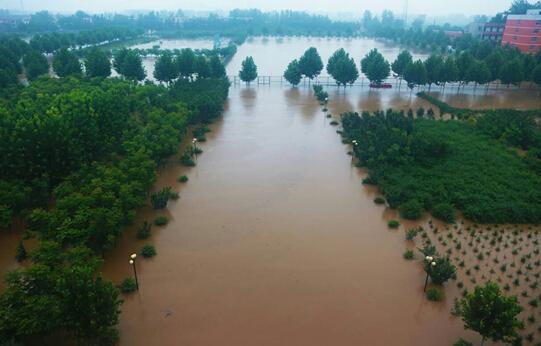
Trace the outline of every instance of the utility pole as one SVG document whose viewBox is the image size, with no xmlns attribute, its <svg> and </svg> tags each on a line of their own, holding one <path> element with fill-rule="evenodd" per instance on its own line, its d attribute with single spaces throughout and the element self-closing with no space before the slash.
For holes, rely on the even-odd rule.
<svg viewBox="0 0 541 346">
<path fill-rule="evenodd" d="M 407 26 L 408 15 L 409 5 L 409 0 L 405 0 L 405 7 L 404 24 L 406 28 Z"/>
</svg>

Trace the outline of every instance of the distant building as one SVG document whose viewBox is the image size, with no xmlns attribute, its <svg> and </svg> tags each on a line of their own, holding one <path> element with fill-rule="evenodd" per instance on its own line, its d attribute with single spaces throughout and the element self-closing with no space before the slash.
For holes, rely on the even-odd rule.
<svg viewBox="0 0 541 346">
<path fill-rule="evenodd" d="M 504 33 L 505 25 L 506 24 L 500 23 L 485 22 L 487 23 L 473 23 L 469 25 L 467 30 L 471 35 L 480 39 L 487 40 L 498 43 L 501 42 Z"/>
<path fill-rule="evenodd" d="M 528 10 L 526 14 L 522 15 L 508 15 L 504 33 L 502 41 L 502 45 L 509 45 L 517 48 L 523 52 L 537 53 L 541 48 L 541 9 L 537 9 L 533 10 Z"/>
</svg>

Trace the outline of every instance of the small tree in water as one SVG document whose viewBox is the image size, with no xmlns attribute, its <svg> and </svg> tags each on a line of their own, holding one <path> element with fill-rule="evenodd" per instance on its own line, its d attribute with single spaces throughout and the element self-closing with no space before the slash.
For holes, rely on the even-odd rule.
<svg viewBox="0 0 541 346">
<path fill-rule="evenodd" d="M 299 62 L 295 59 L 290 63 L 289 64 L 285 72 L 284 73 L 284 77 L 288 82 L 294 86 L 297 86 L 300 82 L 302 78 L 302 74 L 299 66 Z"/>
<path fill-rule="evenodd" d="M 242 67 L 239 73 L 239 75 L 240 79 L 248 84 L 256 79 L 258 75 L 257 71 L 257 67 L 254 62 L 253 58 L 249 55 L 242 63 Z"/>
<path fill-rule="evenodd" d="M 390 75 L 390 66 L 381 53 L 379 53 L 377 49 L 372 49 L 361 61 L 361 70 L 371 82 L 379 85 L 384 80 Z"/>
<path fill-rule="evenodd" d="M 512 342 L 517 336 L 517 330 L 522 324 L 517 318 L 518 314 L 524 309 L 519 305 L 516 296 L 506 297 L 501 294 L 500 289 L 494 282 L 489 282 L 483 287 L 477 286 L 474 292 L 467 294 L 465 298 L 460 301 L 460 312 L 466 329 L 474 330 L 482 336 L 482 346 L 486 338 L 496 342 L 502 341 L 506 343 Z"/>
</svg>

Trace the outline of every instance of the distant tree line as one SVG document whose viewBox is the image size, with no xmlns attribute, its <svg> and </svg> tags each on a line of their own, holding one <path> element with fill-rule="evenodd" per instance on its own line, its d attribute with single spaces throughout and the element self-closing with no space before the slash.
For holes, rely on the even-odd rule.
<svg viewBox="0 0 541 346">
<path fill-rule="evenodd" d="M 80 11 L 70 15 L 54 15 L 46 11 L 37 12 L 32 15 L 28 23 L 20 23 L 16 31 L 31 33 L 43 32 L 93 30 L 113 27 L 121 27 L 147 31 L 149 30 L 175 36 L 211 36 L 215 34 L 237 37 L 245 35 L 279 35 L 350 36 L 358 33 L 358 24 L 353 22 L 333 21 L 326 16 L 309 14 L 305 12 L 290 11 L 270 12 L 264 12 L 254 9 L 245 10 L 235 9 L 226 16 L 219 16 L 213 13 L 206 17 L 188 17 L 182 11 L 160 12 L 151 11 L 146 13 L 131 15 L 90 14 Z"/>
<path fill-rule="evenodd" d="M 428 86 L 429 91 L 435 85 L 444 88 L 449 83 L 459 83 L 459 87 L 471 83 L 478 85 L 485 85 L 491 82 L 498 81 L 506 85 L 519 85 L 524 82 L 532 82 L 541 86 L 541 51 L 535 55 L 522 53 L 514 48 L 502 47 L 483 46 L 473 46 L 468 49 L 452 54 L 432 54 L 425 60 L 413 60 L 412 54 L 406 50 L 401 52 L 391 64 L 377 49 L 373 49 L 360 61 L 361 71 L 371 83 L 378 85 L 391 76 L 391 71 L 400 81 L 400 85 L 403 79 L 411 89 L 421 86 Z M 298 85 L 303 76 L 311 79 L 319 75 L 323 66 L 317 50 L 311 47 L 300 60 L 295 60 L 290 63 L 284 73 L 285 79 L 293 85 Z M 343 49 L 339 49 L 332 55 L 327 64 L 327 71 L 334 79 L 338 85 L 344 85 L 353 84 L 360 76 L 354 60 Z"/>
</svg>

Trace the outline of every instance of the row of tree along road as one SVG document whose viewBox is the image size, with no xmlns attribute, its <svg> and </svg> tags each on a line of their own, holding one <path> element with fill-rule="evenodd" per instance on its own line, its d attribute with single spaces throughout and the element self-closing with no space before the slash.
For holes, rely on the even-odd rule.
<svg viewBox="0 0 541 346">
<path fill-rule="evenodd" d="M 434 84 L 443 88 L 449 83 L 458 83 L 459 87 L 471 83 L 478 85 L 487 85 L 491 82 L 499 81 L 503 84 L 510 85 L 519 85 L 524 82 L 532 82 L 541 86 L 541 55 L 523 54 L 513 48 L 503 48 L 497 47 L 488 52 L 478 52 L 466 50 L 459 53 L 444 55 L 431 54 L 426 60 L 414 60 L 411 53 L 406 50 L 402 51 L 393 62 L 388 62 L 377 49 L 373 49 L 360 60 L 361 71 L 370 82 L 372 87 L 385 87 L 384 81 L 392 75 L 400 79 L 400 86 L 403 79 L 410 89 L 421 86 L 428 86 L 429 90 Z M 304 77 L 312 80 L 320 75 L 324 67 L 323 61 L 316 48 L 311 47 L 298 59 L 291 61 L 284 72 L 283 77 L 294 86 L 298 85 Z M 326 71 L 335 81 L 338 86 L 352 85 L 360 76 L 355 60 L 342 48 L 336 51 L 329 59 L 326 66 Z M 252 57 L 247 57 L 243 63 L 239 76 L 242 81 L 249 83 L 258 78 L 257 67 Z"/>
</svg>

